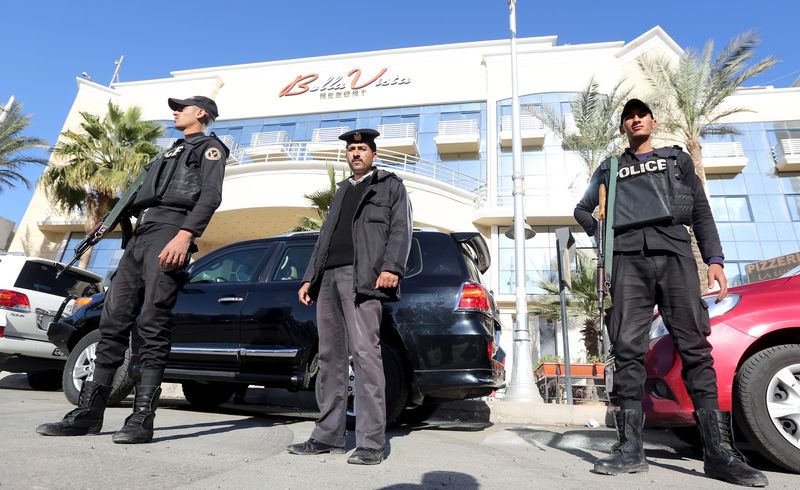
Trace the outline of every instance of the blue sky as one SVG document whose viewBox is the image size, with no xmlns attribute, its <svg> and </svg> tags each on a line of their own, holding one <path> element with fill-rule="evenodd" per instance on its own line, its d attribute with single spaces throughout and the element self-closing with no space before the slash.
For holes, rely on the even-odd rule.
<svg viewBox="0 0 800 490">
<path fill-rule="evenodd" d="M 126 56 L 119 77 L 124 81 L 169 77 L 169 71 L 223 65 L 405 47 L 508 38 L 507 0 L 417 0 L 358 2 L 337 2 L 317 0 L 265 1 L 217 1 L 175 2 L 140 0 L 135 2 L 31 0 L 22 2 L 3 2 L 0 32 L 0 104 L 13 94 L 33 117 L 27 133 L 54 143 L 77 91 L 75 77 L 85 71 L 96 81 L 107 84 L 113 73 L 115 59 Z M 753 85 L 789 86 L 800 77 L 800 2 L 794 0 L 705 2 L 680 0 L 639 2 L 551 1 L 517 0 L 518 37 L 558 35 L 558 45 L 631 40 L 658 24 L 681 46 L 700 49 L 709 38 L 721 47 L 739 33 L 756 28 L 764 41 L 757 52 L 759 56 L 775 55 L 782 63 L 753 81 Z M 19 223 L 33 192 L 22 186 L 0 192 L 0 215 Z M 34 183 L 42 171 L 42 167 L 30 167 L 24 172 Z"/>
</svg>

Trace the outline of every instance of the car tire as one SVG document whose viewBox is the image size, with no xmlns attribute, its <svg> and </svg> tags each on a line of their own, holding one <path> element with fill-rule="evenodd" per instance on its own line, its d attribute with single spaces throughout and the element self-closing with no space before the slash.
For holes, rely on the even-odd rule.
<svg viewBox="0 0 800 490">
<path fill-rule="evenodd" d="M 737 422 L 750 442 L 762 454 L 774 463 L 794 472 L 798 472 L 800 467 L 800 444 L 788 441 L 792 437 L 796 442 L 800 436 L 800 427 L 797 423 L 797 417 L 800 413 L 800 394 L 797 387 L 800 380 L 800 344 L 785 344 L 762 350 L 746 360 L 737 373 L 734 411 Z"/>
<path fill-rule="evenodd" d="M 238 388 L 239 384 L 229 383 L 206 383 L 186 382 L 182 384 L 182 389 L 185 399 L 194 407 L 203 410 L 213 409 L 228 401 Z"/>
<path fill-rule="evenodd" d="M 26 373 L 29 386 L 34 390 L 39 391 L 56 391 L 62 388 L 62 372 L 58 370 L 47 370 L 43 371 L 32 371 Z"/>
<path fill-rule="evenodd" d="M 408 384 L 402 362 L 396 350 L 381 341 L 381 352 L 384 370 L 385 380 L 386 420 L 387 426 L 391 425 L 405 408 L 408 397 Z M 347 429 L 355 430 L 354 390 L 356 385 L 355 377 L 351 361 L 347 401 Z M 320 400 L 319 383 L 315 381 L 315 392 L 317 400 Z"/>
<path fill-rule="evenodd" d="M 96 348 L 100 338 L 99 330 L 93 330 L 79 340 L 71 350 L 63 370 L 62 381 L 64 393 L 70 403 L 77 405 L 81 386 L 85 379 L 92 379 L 94 372 L 94 364 Z M 118 404 L 128 396 L 133 389 L 135 383 L 128 373 L 128 367 L 130 360 L 130 349 L 126 349 L 124 362 L 117 370 L 114 376 L 111 393 L 107 405 L 112 406 Z"/>
</svg>

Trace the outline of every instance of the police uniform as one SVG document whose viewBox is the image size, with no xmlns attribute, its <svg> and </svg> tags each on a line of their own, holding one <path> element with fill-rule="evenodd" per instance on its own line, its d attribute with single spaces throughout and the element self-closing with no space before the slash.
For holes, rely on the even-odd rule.
<svg viewBox="0 0 800 490">
<path fill-rule="evenodd" d="M 399 296 L 398 288 L 375 288 L 376 282 L 383 270 L 402 278 L 411 244 L 412 218 L 406 190 L 398 176 L 383 170 L 373 169 L 357 181 L 352 178 L 340 183 L 303 279 L 304 287 L 308 284 L 310 298 L 317 300 L 317 326 L 319 341 L 318 401 L 320 416 L 308 441 L 287 447 L 288 452 L 302 455 L 344 452 L 347 397 L 348 352 L 352 355 L 357 384 L 355 396 L 356 418 L 356 450 L 348 460 L 350 464 L 379 464 L 384 458 L 386 414 L 385 382 L 380 343 L 380 328 L 384 301 L 396 300 Z M 365 143 L 374 151 L 378 132 L 370 129 L 360 129 L 343 134 L 340 138 L 348 144 Z"/>
<path fill-rule="evenodd" d="M 182 230 L 189 231 L 193 237 L 201 236 L 220 202 L 225 165 L 228 149 L 216 136 L 199 133 L 187 134 L 149 166 L 144 182 L 137 194 L 132 207 L 133 214 L 138 214 L 136 227 L 119 263 L 105 299 L 99 327 L 101 338 L 97 346 L 93 381 L 85 382 L 79 400 L 79 408 L 69 414 L 59 423 L 40 426 L 37 431 L 45 435 L 81 435 L 100 430 L 105 402 L 111 389 L 115 372 L 123 363 L 126 349 L 133 342 L 138 370 L 132 374 L 137 383 L 134 412 L 149 413 L 148 430 L 143 431 L 152 439 L 152 420 L 160 392 L 160 386 L 171 343 L 171 311 L 175 303 L 178 291 L 185 281 L 189 254 L 196 249 L 192 243 L 182 266 L 173 270 L 164 270 L 159 263 L 159 256 L 169 242 Z M 174 111 L 189 106 L 198 106 L 214 119 L 218 114 L 215 102 L 207 97 L 197 96 L 187 99 L 168 99 L 169 105 Z M 127 432 L 129 419 L 126 426 L 114 436 L 114 442 L 143 442 L 140 431 L 132 439 Z"/>
<path fill-rule="evenodd" d="M 718 410 L 717 384 L 710 344 L 706 338 L 711 332 L 706 302 L 701 298 L 701 289 L 687 225 L 692 227 L 703 261 L 708 264 L 723 264 L 724 258 L 718 234 L 703 186 L 696 174 L 691 157 L 676 146 L 660 148 L 637 156 L 629 148 L 619 157 L 616 178 L 616 203 L 607 213 L 613 213 L 613 242 L 611 296 L 613 303 L 609 324 L 609 335 L 615 360 L 614 383 L 611 401 L 620 407 L 614 413 L 618 438 L 610 456 L 597 461 L 594 466 L 596 472 L 607 474 L 646 472 L 648 468 L 641 437 L 644 420 L 642 405 L 646 375 L 644 364 L 654 306 L 658 307 L 683 363 L 682 377 L 693 402 L 704 443 L 704 468 L 707 475 L 745 486 L 767 484 L 764 475 L 745 464 L 733 446 L 730 413 Z M 587 191 L 575 208 L 574 217 L 589 235 L 595 235 L 597 225 L 592 213 L 598 204 L 600 183 L 609 188 L 611 159 L 606 159 L 592 175 Z M 646 123 L 653 113 L 646 103 L 632 98 L 623 109 L 620 124 L 621 131 L 626 120 L 637 116 Z M 634 134 L 633 121 L 629 129 Z"/>
<path fill-rule="evenodd" d="M 647 221 L 662 218 L 644 225 L 619 223 L 615 228 L 611 291 L 613 303 L 609 325 L 609 333 L 615 356 L 614 393 L 619 407 L 641 410 L 645 377 L 644 360 L 648 345 L 653 308 L 657 304 L 671 333 L 684 363 L 684 380 L 696 407 L 717 409 L 717 390 L 710 345 L 706 338 L 710 331 L 706 304 L 702 299 L 690 237 L 685 225 L 692 226 L 704 261 L 722 260 L 723 255 L 712 213 L 690 156 L 676 147 L 657 148 L 649 155 L 638 157 L 628 150 L 619 157 L 615 219 L 628 212 L 631 220 Z M 575 209 L 575 218 L 591 236 L 595 233 L 595 221 L 591 214 L 598 203 L 598 187 L 602 181 L 608 186 L 609 160 L 605 160 L 591 178 L 588 190 Z M 645 179 L 661 180 L 664 185 L 661 189 L 643 184 Z M 672 217 L 648 216 L 654 209 L 667 211 Z M 627 196 L 639 200 L 628 203 Z M 660 196 L 653 194 L 660 191 L 668 195 Z"/>
</svg>

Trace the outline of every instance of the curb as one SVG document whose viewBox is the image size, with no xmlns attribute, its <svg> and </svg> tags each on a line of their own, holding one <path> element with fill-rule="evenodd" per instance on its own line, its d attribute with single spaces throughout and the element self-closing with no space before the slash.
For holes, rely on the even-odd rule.
<svg viewBox="0 0 800 490">
<path fill-rule="evenodd" d="M 593 422 L 603 426 L 606 415 L 606 405 L 602 403 L 575 405 L 548 404 L 498 399 L 491 399 L 487 401 L 477 400 L 463 400 L 442 402 L 431 415 L 432 420 L 454 422 L 485 422 L 510 424 L 565 426 L 596 426 Z M 313 393 L 295 392 L 273 389 L 267 390 L 251 387 L 247 397 L 250 403 L 293 408 L 299 407 L 316 411 Z M 162 398 L 171 399 L 183 399 L 181 384 L 165 382 L 162 386 Z"/>
</svg>

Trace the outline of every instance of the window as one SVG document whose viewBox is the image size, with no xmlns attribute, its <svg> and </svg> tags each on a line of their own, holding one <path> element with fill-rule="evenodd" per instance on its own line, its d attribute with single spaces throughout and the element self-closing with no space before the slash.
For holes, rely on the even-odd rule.
<svg viewBox="0 0 800 490">
<path fill-rule="evenodd" d="M 57 278 L 58 269 L 50 265 L 34 262 L 26 262 L 23 266 L 14 285 L 15 287 L 63 297 L 70 295 L 78 297 L 89 296 L 102 291 L 102 286 L 92 278 L 74 271 L 67 271 Z"/>
<path fill-rule="evenodd" d="M 787 195 L 786 199 L 792 221 L 800 221 L 800 194 L 793 195 Z"/>
<path fill-rule="evenodd" d="M 89 259 L 86 269 L 99 275 L 104 278 L 104 284 L 108 285 L 112 274 L 116 269 L 122 256 L 124 251 L 121 247 L 122 237 L 117 233 L 105 237 L 93 247 Z M 84 233 L 71 233 L 64 251 L 61 256 L 60 261 L 67 263 L 73 256 L 75 247 L 84 239 Z"/>
<path fill-rule="evenodd" d="M 267 249 L 248 249 L 232 251 L 215 259 L 208 263 L 203 264 L 199 269 L 193 270 L 189 283 L 193 284 L 204 283 L 239 283 L 255 281 L 259 274 L 261 261 L 267 251 Z"/>
<path fill-rule="evenodd" d="M 753 221 L 752 215 L 747 196 L 737 196 L 735 197 L 711 197 L 711 208 L 716 221 L 725 222 L 749 222 Z"/>
<path fill-rule="evenodd" d="M 286 248 L 279 262 L 276 270 L 272 278 L 273 281 L 299 281 L 304 275 L 313 251 L 313 244 L 298 246 L 290 246 Z"/>
</svg>

